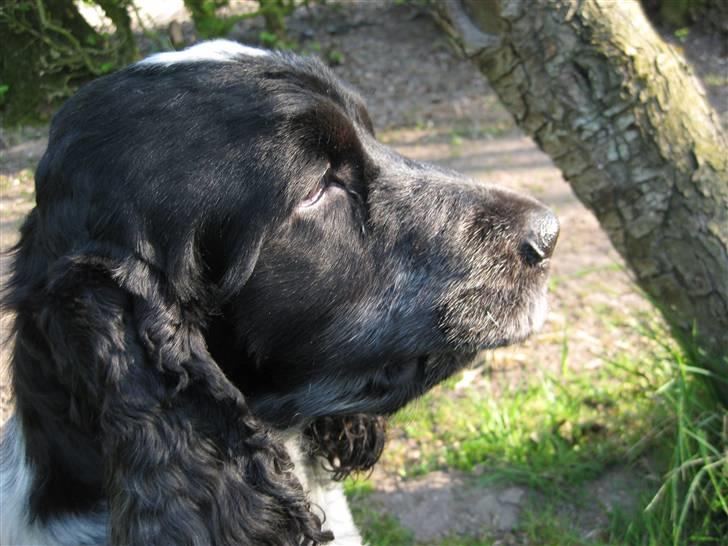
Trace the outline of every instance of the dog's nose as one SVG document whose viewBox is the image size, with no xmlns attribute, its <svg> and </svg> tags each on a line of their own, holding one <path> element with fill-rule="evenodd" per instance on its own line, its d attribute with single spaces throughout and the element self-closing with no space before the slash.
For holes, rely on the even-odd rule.
<svg viewBox="0 0 728 546">
<path fill-rule="evenodd" d="M 553 253 L 558 237 L 560 229 L 559 222 L 556 216 L 549 210 L 545 208 L 529 213 L 525 226 L 524 233 L 525 237 L 521 245 L 521 252 L 524 260 L 530 265 L 536 265 L 550 258 Z"/>
</svg>

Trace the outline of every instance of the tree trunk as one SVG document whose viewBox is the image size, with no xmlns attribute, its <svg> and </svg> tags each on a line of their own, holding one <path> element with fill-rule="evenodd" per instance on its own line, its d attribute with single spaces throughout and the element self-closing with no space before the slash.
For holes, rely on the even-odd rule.
<svg viewBox="0 0 728 546">
<path fill-rule="evenodd" d="M 680 341 L 690 348 L 697 341 L 710 368 L 728 378 L 728 143 L 701 86 L 677 51 L 658 38 L 635 0 L 446 0 L 437 7 L 447 31 L 480 68 L 517 122 L 556 163 L 580 200 L 594 212 L 611 240 L 635 274 L 637 282 L 659 308 Z M 723 389 L 724 400 L 728 400 L 728 389 Z"/>
</svg>

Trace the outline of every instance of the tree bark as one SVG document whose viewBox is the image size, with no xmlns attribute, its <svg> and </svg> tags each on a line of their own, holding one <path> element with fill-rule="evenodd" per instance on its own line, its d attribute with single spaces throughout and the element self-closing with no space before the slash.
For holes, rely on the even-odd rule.
<svg viewBox="0 0 728 546">
<path fill-rule="evenodd" d="M 635 0 L 447 0 L 436 5 L 445 29 L 488 78 L 495 91 L 521 127 L 556 163 L 580 200 L 595 213 L 612 242 L 636 276 L 637 283 L 656 304 L 679 339 L 688 347 L 699 346 L 707 364 L 724 377 L 728 377 L 728 143 L 702 87 L 678 52 L 658 38 Z M 723 389 L 724 400 L 728 400 L 728 389 Z"/>
</svg>

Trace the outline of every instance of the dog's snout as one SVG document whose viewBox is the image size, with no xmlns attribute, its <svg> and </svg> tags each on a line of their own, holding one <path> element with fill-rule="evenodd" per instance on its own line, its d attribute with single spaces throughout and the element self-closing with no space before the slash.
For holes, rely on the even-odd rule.
<svg viewBox="0 0 728 546">
<path fill-rule="evenodd" d="M 560 229 L 559 222 L 554 213 L 545 208 L 540 208 L 539 210 L 529 213 L 525 225 L 524 234 L 524 238 L 521 245 L 521 252 L 524 260 L 530 265 L 536 265 L 550 258 L 553 253 L 559 234 Z"/>
</svg>

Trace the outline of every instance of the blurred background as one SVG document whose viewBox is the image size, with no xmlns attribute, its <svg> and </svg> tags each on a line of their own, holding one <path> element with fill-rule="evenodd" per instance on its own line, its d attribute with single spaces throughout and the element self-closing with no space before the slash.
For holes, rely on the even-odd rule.
<svg viewBox="0 0 728 546">
<path fill-rule="evenodd" d="M 659 313 L 633 281 L 633 276 L 591 212 L 576 198 L 558 168 L 520 129 L 478 68 L 460 52 L 444 29 L 435 0 L 97 0 L 5 0 L 0 8 L 0 250 L 15 244 L 23 217 L 34 205 L 33 174 L 47 142 L 48 121 L 59 104 L 83 83 L 155 51 L 179 49 L 203 39 L 222 36 L 248 44 L 317 55 L 364 95 L 380 139 L 409 157 L 441 164 L 483 181 L 528 192 L 554 209 L 563 228 L 553 262 L 550 289 L 551 311 L 544 329 L 524 344 L 483 353 L 471 367 L 405 409 L 393 419 L 386 453 L 373 474 L 346 480 L 346 488 L 358 523 L 370 545 L 637 545 L 728 544 L 728 416 L 711 383 L 717 379 L 683 345 L 677 345 Z M 728 122 L 728 4 L 722 0 L 642 0 L 642 7 L 662 39 L 684 56 L 700 80 L 724 130 Z M 0 373 L 0 423 L 8 417 L 13 402 L 6 373 Z M 7 345 L 2 352 L 3 370 L 7 360 Z"/>
</svg>

